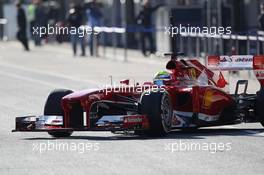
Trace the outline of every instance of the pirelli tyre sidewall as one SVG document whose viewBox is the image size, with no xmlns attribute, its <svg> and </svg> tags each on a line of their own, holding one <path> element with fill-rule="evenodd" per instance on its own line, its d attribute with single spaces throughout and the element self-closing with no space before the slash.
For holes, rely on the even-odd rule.
<svg viewBox="0 0 264 175">
<path fill-rule="evenodd" d="M 147 115 L 149 118 L 150 125 L 150 129 L 145 133 L 152 136 L 163 136 L 170 132 L 171 127 L 172 111 L 173 113 L 172 108 L 171 99 L 169 95 L 169 93 L 160 91 L 156 91 L 158 92 L 146 92 L 142 94 L 140 101 L 141 106 L 140 104 L 141 110 L 140 108 L 141 113 Z"/>
<path fill-rule="evenodd" d="M 260 90 L 260 91 L 257 92 L 256 103 L 256 114 L 260 123 L 261 123 L 264 128 L 264 88 L 263 86 Z"/>
<path fill-rule="evenodd" d="M 61 99 L 65 96 L 69 94 L 73 93 L 73 91 L 65 89 L 56 89 L 50 93 L 46 101 L 44 108 L 44 115 L 54 115 L 63 116 L 64 114 L 61 104 Z M 48 134 L 54 137 L 67 137 L 71 136 L 72 132 L 73 131 L 68 131 L 70 132 L 48 132 Z"/>
</svg>

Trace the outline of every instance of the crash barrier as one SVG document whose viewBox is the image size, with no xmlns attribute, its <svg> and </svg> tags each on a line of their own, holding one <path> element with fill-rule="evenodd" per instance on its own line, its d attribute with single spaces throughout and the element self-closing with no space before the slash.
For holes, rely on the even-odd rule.
<svg viewBox="0 0 264 175">
<path fill-rule="evenodd" d="M 2 40 L 6 40 L 7 38 L 5 31 L 5 27 L 4 27 L 8 22 L 8 20 L 4 18 L 0 18 L 0 39 Z"/>
</svg>

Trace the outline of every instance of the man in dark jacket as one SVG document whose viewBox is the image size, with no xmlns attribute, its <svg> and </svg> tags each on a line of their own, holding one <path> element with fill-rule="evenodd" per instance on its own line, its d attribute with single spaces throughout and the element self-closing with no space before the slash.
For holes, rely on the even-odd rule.
<svg viewBox="0 0 264 175">
<path fill-rule="evenodd" d="M 42 0 L 38 0 L 37 2 L 36 0 L 35 7 L 35 18 L 34 25 L 36 28 L 47 27 L 47 15 L 45 11 L 45 8 L 42 3 Z M 43 35 L 42 38 L 40 35 L 36 35 L 34 36 L 35 46 L 41 46 L 42 42 Z M 43 36 L 46 37 L 46 35 Z"/>
<path fill-rule="evenodd" d="M 262 31 L 264 31 L 264 4 L 261 4 L 260 7 L 260 14 L 258 18 L 259 25 L 259 29 Z M 260 54 L 263 54 L 264 53 L 263 48 L 263 42 L 260 42 L 260 46 L 259 44 L 260 50 Z"/>
<path fill-rule="evenodd" d="M 141 35 L 142 53 L 146 56 L 147 56 L 146 41 L 147 40 L 149 41 L 150 49 L 150 53 L 154 53 L 155 51 L 154 41 L 152 33 L 154 30 L 154 28 L 152 22 L 152 15 L 159 7 L 163 6 L 162 4 L 152 7 L 149 0 L 145 0 L 143 6 L 143 8 L 140 12 L 136 19 L 137 20 L 137 24 L 140 25 L 141 29 Z"/>
<path fill-rule="evenodd" d="M 84 15 L 80 6 L 74 5 L 73 8 L 70 9 L 68 19 L 69 24 L 71 28 L 75 28 L 77 32 L 79 28 L 83 25 L 84 21 Z M 85 56 L 85 38 L 84 34 L 83 37 L 80 33 L 76 32 L 77 33 L 71 33 L 71 41 L 73 49 L 73 53 L 75 57 L 76 56 L 77 48 L 77 43 L 79 42 L 81 46 L 81 52 L 82 50 L 81 56 Z"/>
<path fill-rule="evenodd" d="M 17 27 L 18 25 L 17 39 L 21 42 L 24 47 L 26 51 L 29 51 L 28 41 L 27 34 L 27 22 L 25 12 L 23 8 L 22 8 L 20 3 L 18 3 L 16 4 L 17 10 Z"/>
<path fill-rule="evenodd" d="M 88 26 L 92 27 L 93 30 L 95 28 L 93 27 L 99 26 L 100 28 L 101 24 L 101 20 L 103 17 L 103 15 L 101 11 L 102 5 L 103 4 L 99 3 L 95 0 L 94 0 L 90 2 L 85 4 L 86 13 L 88 21 Z M 99 37 L 99 35 L 95 35 L 95 32 L 93 31 L 90 36 L 89 41 L 90 51 L 90 55 L 93 56 L 95 51 L 96 51 L 96 56 L 98 56 Z"/>
</svg>

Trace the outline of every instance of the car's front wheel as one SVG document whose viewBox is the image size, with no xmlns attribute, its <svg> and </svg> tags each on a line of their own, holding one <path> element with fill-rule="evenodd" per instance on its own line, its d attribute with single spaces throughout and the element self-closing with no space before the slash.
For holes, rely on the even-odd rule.
<svg viewBox="0 0 264 175">
<path fill-rule="evenodd" d="M 63 97 L 67 95 L 72 93 L 74 91 L 63 89 L 57 89 L 53 91 L 52 91 L 49 95 L 46 101 L 44 108 L 44 115 L 54 115 L 63 116 L 64 114 L 61 104 L 61 101 Z M 65 131 L 61 132 L 57 131 L 55 132 L 51 131 L 53 132 L 48 132 L 48 134 L 54 137 L 69 137 L 74 132 L 70 131 Z"/>
<path fill-rule="evenodd" d="M 149 118 L 150 125 L 150 129 L 145 133 L 152 136 L 163 136 L 167 134 L 170 130 L 171 126 L 172 112 L 172 107 L 170 97 L 168 93 L 164 92 L 151 92 L 150 94 L 146 93 L 142 94 L 141 101 L 141 113 L 147 115 Z"/>
</svg>

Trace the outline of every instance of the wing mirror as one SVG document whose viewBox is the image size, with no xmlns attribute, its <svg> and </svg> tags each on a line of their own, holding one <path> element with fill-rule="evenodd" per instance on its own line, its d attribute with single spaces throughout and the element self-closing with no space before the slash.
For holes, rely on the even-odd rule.
<svg viewBox="0 0 264 175">
<path fill-rule="evenodd" d="M 129 79 L 124 79 L 126 80 L 122 80 L 121 79 L 120 84 L 126 85 L 129 85 Z"/>
</svg>

